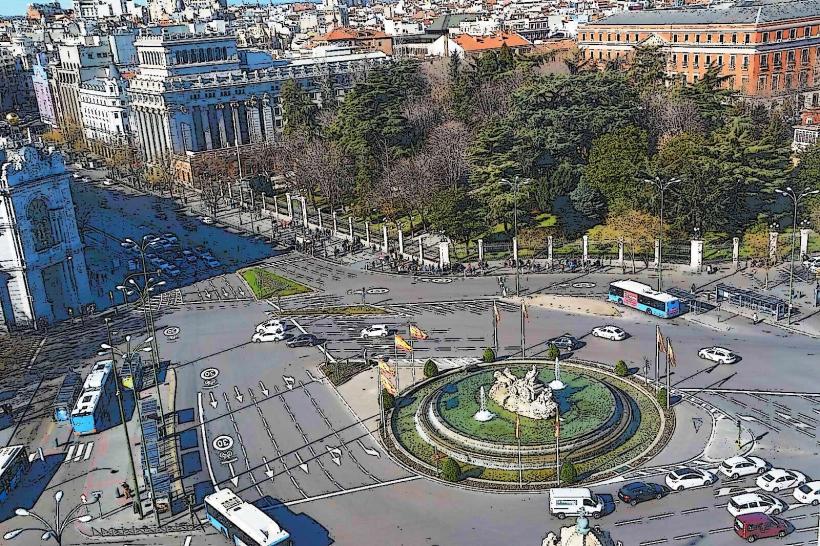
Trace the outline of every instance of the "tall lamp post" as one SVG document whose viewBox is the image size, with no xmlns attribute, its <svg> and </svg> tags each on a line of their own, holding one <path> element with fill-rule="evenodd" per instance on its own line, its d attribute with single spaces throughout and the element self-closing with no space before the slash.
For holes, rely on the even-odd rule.
<svg viewBox="0 0 820 546">
<path fill-rule="evenodd" d="M 665 191 L 670 187 L 680 182 L 679 178 L 671 178 L 664 180 L 657 176 L 653 178 L 644 179 L 644 182 L 653 186 L 658 191 L 660 199 L 659 214 L 660 225 L 659 228 L 658 251 L 658 292 L 662 291 L 663 282 L 662 279 L 662 258 L 663 236 L 664 208 L 664 203 Z"/>
<path fill-rule="evenodd" d="M 60 504 L 63 497 L 63 491 L 59 490 L 54 493 L 55 506 L 56 510 L 53 523 L 49 522 L 44 518 L 32 511 L 22 508 L 16 508 L 15 515 L 22 517 L 29 517 L 35 519 L 45 527 L 27 528 L 19 528 L 8 531 L 3 536 L 4 540 L 11 540 L 15 538 L 25 531 L 30 530 L 42 531 L 41 540 L 46 541 L 52 538 L 56 541 L 58 545 L 62 545 L 62 535 L 69 524 L 76 522 L 86 523 L 92 520 L 92 516 L 88 514 L 77 516 L 78 511 L 86 505 L 81 503 L 72 508 L 62 520 L 60 517 Z"/>
<path fill-rule="evenodd" d="M 518 210 L 517 206 L 519 190 L 520 185 L 529 183 L 528 179 L 522 180 L 517 174 L 511 181 L 507 179 L 501 179 L 502 182 L 512 188 L 514 193 L 514 238 L 516 242 L 518 246 Z M 516 296 L 520 296 L 520 268 L 518 256 L 516 255 L 515 264 L 515 292 Z M 520 254 L 520 247 L 518 247 L 518 251 L 516 254 Z"/>
<path fill-rule="evenodd" d="M 789 295 L 788 324 L 792 324 L 792 320 L 794 273 L 794 266 L 795 252 L 798 210 L 800 202 L 805 198 L 820 193 L 820 190 L 807 188 L 799 193 L 789 186 L 784 190 L 779 188 L 774 190 L 778 194 L 785 196 L 792 200 L 793 206 L 793 226 L 791 240 L 791 250 L 789 280 Z"/>
</svg>

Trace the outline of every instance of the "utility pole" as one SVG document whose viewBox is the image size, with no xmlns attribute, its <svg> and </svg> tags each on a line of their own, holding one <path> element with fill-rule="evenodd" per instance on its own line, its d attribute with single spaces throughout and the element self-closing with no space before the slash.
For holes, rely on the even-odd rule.
<svg viewBox="0 0 820 546">
<path fill-rule="evenodd" d="M 664 203 L 665 191 L 671 186 L 680 182 L 679 178 L 671 178 L 667 180 L 663 180 L 657 176 L 651 179 L 645 179 L 644 182 L 653 185 L 658 191 L 660 199 L 659 214 L 660 226 L 659 224 L 658 247 L 658 281 L 657 285 L 659 293 L 662 289 L 663 284 L 662 277 L 663 226 L 664 218 Z"/>
</svg>

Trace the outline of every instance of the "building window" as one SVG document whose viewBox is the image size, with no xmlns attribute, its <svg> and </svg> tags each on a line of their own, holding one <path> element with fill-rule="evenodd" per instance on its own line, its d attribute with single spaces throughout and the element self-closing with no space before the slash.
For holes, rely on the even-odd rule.
<svg viewBox="0 0 820 546">
<path fill-rule="evenodd" d="M 778 30 L 777 32 L 776 30 L 776 40 L 777 42 L 781 42 L 782 40 L 782 31 Z"/>
<path fill-rule="evenodd" d="M 712 36 L 711 34 L 707 34 L 707 43 L 712 43 Z"/>
<path fill-rule="evenodd" d="M 724 36 L 725 35 L 721 34 L 719 36 L 719 43 L 724 43 Z"/>
<path fill-rule="evenodd" d="M 611 41 L 612 39 L 612 35 L 611 33 L 607 33 L 607 41 Z"/>
<path fill-rule="evenodd" d="M 619 42 L 621 41 L 621 35 L 620 33 L 616 33 L 616 41 Z"/>
<path fill-rule="evenodd" d="M 682 41 L 687 42 L 689 41 L 689 36 L 688 34 L 684 34 L 684 40 Z"/>
<path fill-rule="evenodd" d="M 801 51 L 801 63 L 806 65 L 809 61 L 809 49 L 804 47 Z"/>
<path fill-rule="evenodd" d="M 732 44 L 737 43 L 737 34 L 735 33 L 733 33 L 731 39 Z"/>
<path fill-rule="evenodd" d="M 787 61 L 789 65 L 793 65 L 795 62 L 795 51 L 790 49 L 787 53 Z"/>
<path fill-rule="evenodd" d="M 769 40 L 769 34 L 768 32 L 764 32 L 762 35 L 762 41 L 763 43 L 767 43 Z"/>
<path fill-rule="evenodd" d="M 811 101 L 812 107 L 816 107 L 820 106 L 820 94 L 819 96 L 817 92 L 812 95 Z"/>
<path fill-rule="evenodd" d="M 586 33 L 582 33 L 582 41 L 586 41 Z"/>
<path fill-rule="evenodd" d="M 698 66 L 699 68 L 699 55 L 697 54 L 695 54 L 693 60 L 693 67 L 697 68 Z"/>
<path fill-rule="evenodd" d="M 792 87 L 793 79 L 793 75 L 790 73 L 785 75 L 785 89 L 791 89 Z"/>
<path fill-rule="evenodd" d="M 678 34 L 674 34 L 673 37 L 673 42 L 678 42 Z"/>
<path fill-rule="evenodd" d="M 683 54 L 682 63 L 682 67 L 688 67 L 688 54 Z"/>
<path fill-rule="evenodd" d="M 749 44 L 751 40 L 751 35 L 748 33 L 746 33 L 744 37 L 744 42 L 745 44 Z"/>
<path fill-rule="evenodd" d="M 806 26 L 804 29 L 804 37 L 808 37 L 807 38 L 811 36 L 811 26 Z"/>
<path fill-rule="evenodd" d="M 706 55 L 705 58 L 705 66 L 709 67 L 711 64 L 711 57 L 710 55 Z"/>
<path fill-rule="evenodd" d="M 800 89 L 802 89 L 806 87 L 808 82 L 807 73 L 808 72 L 802 71 L 799 73 L 798 80 L 798 85 Z"/>
<path fill-rule="evenodd" d="M 789 37 L 791 40 L 795 40 L 797 36 L 797 30 L 796 28 L 792 28 L 789 32 Z"/>
<path fill-rule="evenodd" d="M 730 55 L 729 58 L 729 67 L 730 69 L 734 69 L 736 65 L 736 55 Z"/>
<path fill-rule="evenodd" d="M 599 32 L 598 37 L 598 41 L 601 42 L 603 41 L 603 33 L 601 32 Z"/>
<path fill-rule="evenodd" d="M 695 41 L 696 43 L 700 43 L 700 34 L 696 34 L 695 37 Z"/>
<path fill-rule="evenodd" d="M 779 74 L 773 74 L 772 77 L 772 85 L 771 87 L 773 91 L 774 91 L 778 90 L 779 86 Z"/>
<path fill-rule="evenodd" d="M 757 90 L 760 91 L 764 90 L 766 86 L 766 76 L 760 76 L 758 80 Z"/>
<path fill-rule="evenodd" d="M 44 200 L 40 199 L 36 199 L 30 202 L 26 210 L 26 214 L 31 224 L 31 228 L 34 241 L 35 250 L 38 252 L 52 247 L 57 243 L 49 211 Z"/>
<path fill-rule="evenodd" d="M 773 63 L 775 67 L 780 67 L 781 65 L 782 56 L 781 52 L 775 52 L 773 55 Z"/>
</svg>

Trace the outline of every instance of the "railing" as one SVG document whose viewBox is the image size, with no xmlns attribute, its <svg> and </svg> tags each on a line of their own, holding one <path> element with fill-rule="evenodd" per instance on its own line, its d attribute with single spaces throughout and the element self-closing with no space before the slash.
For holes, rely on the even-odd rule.
<svg viewBox="0 0 820 546">
<path fill-rule="evenodd" d="M 125 527 L 97 528 L 91 527 L 91 537 L 111 537 L 134 536 L 175 533 L 188 533 L 202 530 L 202 524 L 185 522 L 167 524 L 159 527 L 148 525 Z"/>
</svg>

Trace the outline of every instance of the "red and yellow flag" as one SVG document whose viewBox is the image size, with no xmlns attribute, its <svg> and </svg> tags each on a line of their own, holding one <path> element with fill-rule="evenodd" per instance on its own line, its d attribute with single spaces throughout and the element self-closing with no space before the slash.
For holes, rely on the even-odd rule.
<svg viewBox="0 0 820 546">
<path fill-rule="evenodd" d="M 525 301 L 524 303 L 522 300 L 522 306 L 521 308 L 524 319 L 528 320 L 529 319 L 528 308 Z"/>
<path fill-rule="evenodd" d="M 393 383 L 387 378 L 383 376 L 381 379 L 381 383 L 384 389 L 392 395 L 394 396 L 398 393 Z"/>
<path fill-rule="evenodd" d="M 515 433 L 516 439 L 520 439 L 520 415 L 516 414 L 516 418 Z"/>
<path fill-rule="evenodd" d="M 676 367 L 676 359 L 672 346 L 671 341 L 668 337 L 667 340 L 668 359 L 670 366 L 675 367 Z"/>
<path fill-rule="evenodd" d="M 656 326 L 656 335 L 657 345 L 659 352 L 664 353 L 666 352 L 666 346 L 664 338 L 660 330 L 659 326 Z"/>
<path fill-rule="evenodd" d="M 410 335 L 413 339 L 420 340 L 424 340 L 428 339 L 428 334 L 419 328 L 415 325 L 410 325 L 409 329 Z"/>
<path fill-rule="evenodd" d="M 406 352 L 412 352 L 413 350 L 412 346 L 400 335 L 395 335 L 394 342 L 396 350 L 397 348 Z"/>
<path fill-rule="evenodd" d="M 390 366 L 388 361 L 386 360 L 379 360 L 378 365 L 380 370 L 383 374 L 394 375 L 394 370 Z"/>
<path fill-rule="evenodd" d="M 557 411 L 556 410 L 555 427 L 555 436 L 557 440 L 560 436 L 560 419 Z"/>
<path fill-rule="evenodd" d="M 500 323 L 501 318 L 497 305 L 495 301 L 493 301 L 493 312 L 496 323 Z"/>
</svg>

